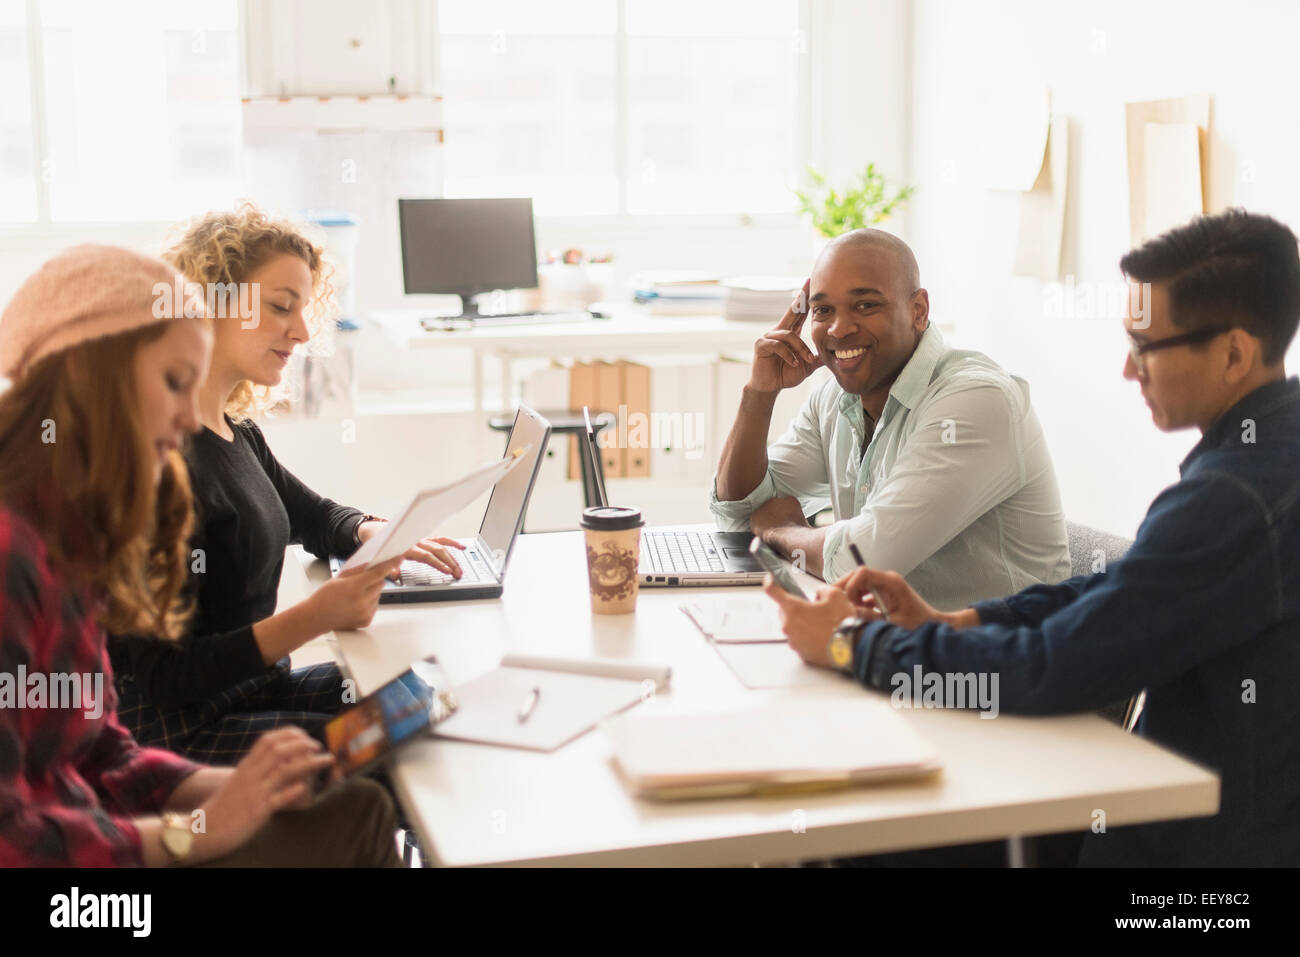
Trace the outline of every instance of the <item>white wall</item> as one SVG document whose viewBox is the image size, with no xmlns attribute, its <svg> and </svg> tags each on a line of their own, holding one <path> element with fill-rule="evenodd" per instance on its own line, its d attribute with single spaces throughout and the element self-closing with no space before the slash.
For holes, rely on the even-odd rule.
<svg viewBox="0 0 1300 957">
<path fill-rule="evenodd" d="M 1288 3 L 1134 2 L 1045 3 L 1016 0 L 993 4 L 921 0 L 914 7 L 912 77 L 912 177 L 921 187 L 912 207 L 909 231 L 937 312 L 962 327 L 960 336 L 1031 382 L 1033 398 L 1053 451 L 1069 517 L 1130 535 L 1157 491 L 1177 479 L 1176 465 L 1198 436 L 1190 432 L 1164 436 L 1155 430 L 1134 383 L 1122 382 L 1123 346 L 1116 321 L 1049 318 L 1042 283 L 1011 277 L 1019 208 L 1015 196 L 984 191 L 973 179 L 970 160 L 978 148 L 979 86 L 1007 79 L 1050 84 L 1053 109 L 1070 117 L 1070 184 L 1063 269 L 1079 282 L 1112 283 L 1119 279 L 1117 260 L 1129 248 L 1124 102 L 1207 92 L 1212 95 L 1208 202 L 1211 211 L 1238 204 L 1300 227 L 1300 125 L 1296 121 L 1295 43 L 1300 36 L 1300 5 Z"/>
<path fill-rule="evenodd" d="M 910 73 L 912 17 L 910 0 L 813 0 L 811 34 L 813 112 L 810 118 L 811 162 L 834 182 L 845 180 L 858 172 L 873 161 L 895 186 L 908 182 L 911 145 L 909 137 L 912 90 Z M 905 214 L 890 223 L 890 228 L 902 231 Z"/>
</svg>

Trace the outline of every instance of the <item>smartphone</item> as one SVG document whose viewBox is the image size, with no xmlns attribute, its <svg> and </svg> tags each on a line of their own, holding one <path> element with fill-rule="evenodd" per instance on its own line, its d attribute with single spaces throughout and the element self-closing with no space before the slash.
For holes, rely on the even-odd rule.
<svg viewBox="0 0 1300 957">
<path fill-rule="evenodd" d="M 765 570 L 771 574 L 778 585 L 786 592 L 796 597 L 804 599 L 808 597 L 799 585 L 788 564 L 781 559 L 777 553 L 756 536 L 752 540 L 750 546 L 750 552 Z"/>
<path fill-rule="evenodd" d="M 335 759 L 336 769 L 331 777 L 339 778 L 367 772 L 389 760 L 404 746 L 429 735 L 433 725 L 454 711 L 456 704 L 434 663 L 426 660 L 415 665 L 325 724 L 322 733 L 325 746 Z"/>
</svg>

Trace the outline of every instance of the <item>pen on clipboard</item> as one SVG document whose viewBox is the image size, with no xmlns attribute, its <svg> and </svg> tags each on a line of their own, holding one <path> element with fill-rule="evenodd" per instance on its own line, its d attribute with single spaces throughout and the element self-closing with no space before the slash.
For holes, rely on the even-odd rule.
<svg viewBox="0 0 1300 957">
<path fill-rule="evenodd" d="M 868 589 L 873 598 L 878 609 L 884 621 L 889 622 L 889 616 L 884 603 L 879 594 L 875 589 L 868 586 Z M 857 565 L 861 567 L 866 565 L 866 564 L 856 544 L 850 543 L 848 547 Z"/>
<path fill-rule="evenodd" d="M 527 695 L 517 714 L 517 719 L 519 723 L 524 723 L 532 716 L 540 697 L 540 687 L 534 687 Z"/>
</svg>

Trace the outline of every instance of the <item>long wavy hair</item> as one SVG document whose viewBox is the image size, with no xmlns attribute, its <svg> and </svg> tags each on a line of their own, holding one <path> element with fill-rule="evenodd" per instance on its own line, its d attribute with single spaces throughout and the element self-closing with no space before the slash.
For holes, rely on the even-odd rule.
<svg viewBox="0 0 1300 957">
<path fill-rule="evenodd" d="M 248 201 L 231 211 L 213 211 L 191 220 L 161 258 L 179 270 L 188 281 L 203 284 L 245 283 L 250 275 L 277 255 L 290 254 L 299 257 L 309 268 L 312 279 L 312 294 L 303 314 L 310 334 L 306 352 L 315 355 L 328 354 L 332 345 L 332 334 L 339 311 L 333 285 L 334 265 L 323 250 L 323 241 L 307 226 L 267 214 Z M 246 379 L 238 384 L 228 398 L 224 412 L 235 422 L 262 415 L 293 396 L 295 384 L 288 374 L 276 387 L 259 386 Z"/>
<path fill-rule="evenodd" d="M 0 395 L 0 500 L 22 514 L 43 537 L 53 567 L 104 603 L 97 620 L 110 633 L 150 634 L 173 639 L 180 633 L 189 609 L 181 596 L 188 572 L 188 542 L 193 520 L 192 498 L 185 464 L 178 452 L 170 453 L 155 483 L 156 450 L 141 421 L 133 371 L 137 348 L 164 335 L 167 320 L 125 333 L 92 340 L 40 360 Z"/>
</svg>

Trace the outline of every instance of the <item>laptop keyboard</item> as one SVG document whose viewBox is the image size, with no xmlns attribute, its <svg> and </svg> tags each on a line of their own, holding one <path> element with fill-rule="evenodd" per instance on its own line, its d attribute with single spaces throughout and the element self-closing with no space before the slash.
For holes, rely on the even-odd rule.
<svg viewBox="0 0 1300 957">
<path fill-rule="evenodd" d="M 497 578 L 491 571 L 475 549 L 467 549 L 463 551 L 452 551 L 453 556 L 462 569 L 462 576 L 458 579 L 421 562 L 410 560 L 403 561 L 401 568 L 401 585 L 405 587 L 449 584 L 454 582 L 467 583 L 478 583 L 495 582 Z"/>
<path fill-rule="evenodd" d="M 708 532 L 665 532 L 658 531 L 644 533 L 642 544 L 642 561 L 647 563 L 649 572 L 724 572 L 725 567 L 712 537 Z"/>
</svg>

